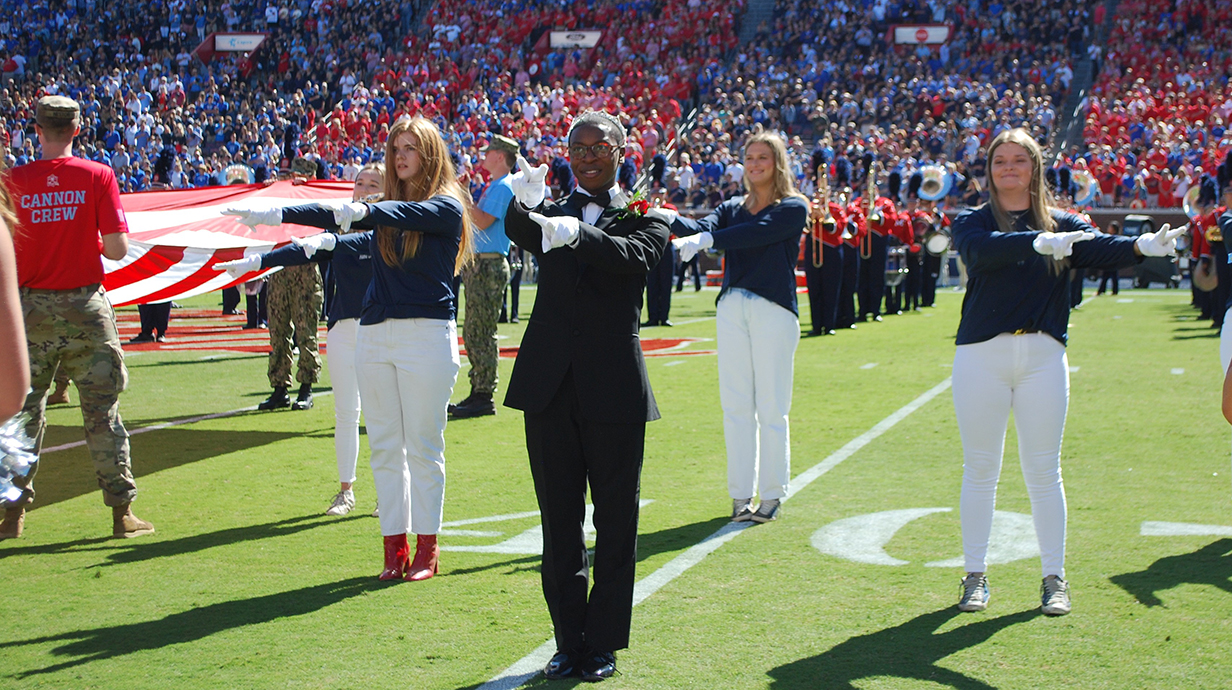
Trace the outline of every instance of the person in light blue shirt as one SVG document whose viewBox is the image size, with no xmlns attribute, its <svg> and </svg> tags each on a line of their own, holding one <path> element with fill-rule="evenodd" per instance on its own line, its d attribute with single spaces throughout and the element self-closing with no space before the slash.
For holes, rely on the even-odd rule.
<svg viewBox="0 0 1232 690">
<path fill-rule="evenodd" d="M 452 418 L 467 418 L 497 414 L 493 397 L 497 389 L 499 352 L 497 341 L 497 327 L 503 295 L 510 278 L 508 259 L 511 243 L 505 232 L 505 216 L 513 196 L 510 174 L 518 158 L 520 146 L 516 140 L 494 133 L 483 153 L 482 167 L 491 174 L 491 179 L 472 212 L 475 228 L 475 259 L 461 271 L 466 300 L 463 337 L 470 366 L 471 393 L 464 400 L 448 408 Z"/>
</svg>

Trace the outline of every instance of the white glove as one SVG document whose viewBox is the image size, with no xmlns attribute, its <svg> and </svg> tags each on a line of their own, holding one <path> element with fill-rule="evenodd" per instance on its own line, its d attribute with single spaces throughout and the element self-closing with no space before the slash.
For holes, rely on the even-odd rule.
<svg viewBox="0 0 1232 690">
<path fill-rule="evenodd" d="M 306 257 L 310 258 L 318 251 L 331 251 L 335 248 L 337 239 L 335 234 L 330 233 L 323 233 L 300 238 L 298 237 L 291 237 L 291 243 L 304 251 Z"/>
<path fill-rule="evenodd" d="M 1061 260 L 1071 255 L 1073 250 L 1072 245 L 1076 242 L 1089 240 L 1095 237 L 1095 233 L 1082 231 L 1056 233 L 1052 232 L 1040 232 L 1033 241 L 1033 247 L 1037 253 L 1047 256 L 1051 256 L 1057 260 Z"/>
<path fill-rule="evenodd" d="M 351 225 L 355 222 L 361 220 L 369 214 L 369 207 L 363 203 L 340 200 L 329 200 L 318 202 L 320 206 L 332 210 L 335 222 L 343 233 L 350 232 Z"/>
<path fill-rule="evenodd" d="M 548 172 L 548 164 L 543 164 L 533 169 L 527 160 L 519 155 L 517 159 L 519 171 L 510 177 L 510 185 L 515 196 L 520 204 L 525 208 L 537 208 L 546 198 L 547 190 L 546 179 Z"/>
<path fill-rule="evenodd" d="M 670 227 L 679 216 L 679 211 L 660 207 L 651 207 L 646 213 L 647 216 L 660 219 L 667 223 Z"/>
<path fill-rule="evenodd" d="M 573 245 L 577 240 L 580 234 L 580 222 L 577 218 L 569 216 L 546 217 L 538 213 L 530 212 L 529 218 L 539 224 L 542 229 L 543 236 L 542 241 L 542 252 L 547 252 L 556 248 Z"/>
<path fill-rule="evenodd" d="M 262 254 L 258 254 L 247 255 L 240 259 L 230 261 L 215 263 L 212 268 L 218 271 L 225 271 L 233 278 L 238 278 L 245 274 L 261 270 Z"/>
<path fill-rule="evenodd" d="M 690 261 L 701 250 L 713 247 L 713 238 L 711 232 L 702 232 L 697 234 L 684 237 L 679 237 L 671 242 L 680 253 L 680 258 L 682 262 Z"/>
<path fill-rule="evenodd" d="M 222 215 L 237 217 L 237 221 L 254 231 L 258 225 L 277 226 L 282 224 L 282 208 L 253 209 L 238 207 L 230 207 L 222 211 Z"/>
<path fill-rule="evenodd" d="M 1174 230 L 1170 230 L 1170 224 L 1164 224 L 1158 231 L 1140 235 L 1135 242 L 1136 246 L 1141 254 L 1150 257 L 1160 257 L 1175 254 L 1176 250 L 1176 239 L 1186 231 L 1188 227 L 1182 226 Z"/>
</svg>

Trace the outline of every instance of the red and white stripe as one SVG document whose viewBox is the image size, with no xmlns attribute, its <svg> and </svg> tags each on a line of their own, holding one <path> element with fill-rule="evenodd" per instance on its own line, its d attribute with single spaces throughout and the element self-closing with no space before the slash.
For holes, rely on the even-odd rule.
<svg viewBox="0 0 1232 690">
<path fill-rule="evenodd" d="M 236 278 L 212 268 L 215 263 L 237 259 L 252 253 L 266 252 L 289 241 L 292 236 L 305 236 L 319 233 L 320 229 L 289 224 L 276 227 L 259 226 L 254 232 L 221 212 L 229 207 L 258 208 L 281 207 L 328 199 L 350 199 L 353 187 L 349 182 L 311 182 L 295 185 L 287 180 L 267 185 L 236 185 L 177 191 L 157 191 L 122 195 L 121 200 L 130 230 L 128 256 L 118 261 L 103 260 L 106 273 L 104 285 L 114 306 L 163 302 L 215 291 L 267 275 L 273 271 L 255 272 Z"/>
</svg>

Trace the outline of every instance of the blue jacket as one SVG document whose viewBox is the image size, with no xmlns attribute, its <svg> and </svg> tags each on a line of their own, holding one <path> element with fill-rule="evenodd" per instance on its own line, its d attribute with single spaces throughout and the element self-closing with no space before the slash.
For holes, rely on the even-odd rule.
<svg viewBox="0 0 1232 690">
<path fill-rule="evenodd" d="M 448 195 L 439 195 L 422 202 L 385 201 L 367 204 L 370 213 L 354 227 L 370 230 L 339 236 L 333 253 L 359 257 L 366 254 L 371 257 L 372 277 L 363 299 L 360 315 L 360 325 L 373 325 L 388 319 L 421 318 L 452 320 L 456 317 L 456 297 L 453 291 L 454 267 L 462 236 L 462 207 L 459 201 Z M 369 229 L 385 227 L 400 231 L 421 231 L 423 235 L 417 254 L 396 267 L 389 266 L 380 256 L 375 233 Z M 329 230 L 337 229 L 331 210 L 316 204 L 283 208 L 283 222 L 323 228 Z M 400 249 L 403 237 L 400 233 L 395 247 Z"/>
<path fill-rule="evenodd" d="M 968 280 L 956 342 L 960 345 L 984 342 L 1004 333 L 1026 330 L 1046 332 L 1065 345 L 1070 308 L 1070 268 L 1086 268 L 1110 270 L 1132 265 L 1141 260 L 1134 252 L 1135 238 L 1098 234 L 1093 239 L 1074 243 L 1071 257 L 1061 262 L 1037 253 L 1032 244 L 1038 232 L 1028 227 L 1024 215 L 1017 219 L 1013 233 L 999 232 L 990 203 L 959 213 L 951 229 L 954 243 L 967 268 Z M 1094 231 L 1092 226 L 1075 214 L 1053 210 L 1052 217 L 1058 222 L 1055 232 Z"/>
<path fill-rule="evenodd" d="M 697 221 L 680 217 L 672 224 L 672 231 L 681 237 L 709 231 L 714 239 L 713 248 L 725 251 L 726 267 L 719 298 L 732 288 L 747 290 L 798 314 L 795 271 L 799 250 L 799 243 L 809 215 L 808 201 L 798 197 L 788 197 L 754 215 L 743 206 L 744 197 L 738 196 L 723 202 L 708 216 Z"/>
<path fill-rule="evenodd" d="M 328 310 L 327 322 L 328 328 L 332 328 L 338 321 L 346 319 L 358 319 L 361 315 L 363 300 L 372 281 L 371 255 L 367 253 L 357 254 L 342 252 L 319 251 L 309 260 L 300 247 L 289 244 L 263 255 L 261 265 L 262 269 L 280 266 L 296 266 L 316 262 L 326 271 L 325 290 L 325 300 Z"/>
</svg>

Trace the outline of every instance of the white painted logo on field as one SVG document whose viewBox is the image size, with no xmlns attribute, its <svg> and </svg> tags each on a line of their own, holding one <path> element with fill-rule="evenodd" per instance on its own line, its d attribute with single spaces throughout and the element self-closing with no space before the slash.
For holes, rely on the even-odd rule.
<svg viewBox="0 0 1232 690">
<path fill-rule="evenodd" d="M 822 527 L 812 535 L 811 542 L 814 547 L 825 554 L 856 562 L 876 565 L 901 566 L 910 563 L 887 554 L 885 548 L 897 532 L 911 522 L 935 513 L 950 512 L 950 507 L 893 510 L 863 515 L 838 520 Z M 987 560 L 989 564 L 1001 564 L 1040 556 L 1031 516 L 1007 511 L 995 511 Z M 925 563 L 929 567 L 963 567 L 964 559 L 959 557 Z"/>
<path fill-rule="evenodd" d="M 875 362 L 872 362 L 864 364 L 859 368 L 863 370 L 868 370 L 876 367 L 879 364 Z"/>
<path fill-rule="evenodd" d="M 497 543 L 484 545 L 441 545 L 441 551 L 508 554 L 517 555 L 541 555 L 543 551 L 542 529 L 539 524 Z M 439 534 L 443 536 L 468 537 L 501 537 L 506 534 L 502 531 L 488 530 L 484 531 L 456 529 L 465 526 L 484 523 L 495 523 L 519 520 L 540 516 L 537 510 L 517 513 L 446 522 L 442 522 Z M 584 533 L 588 542 L 593 542 L 595 531 L 593 523 L 593 505 L 587 504 L 585 510 Z M 654 501 L 642 499 L 638 505 L 643 508 Z"/>
</svg>

